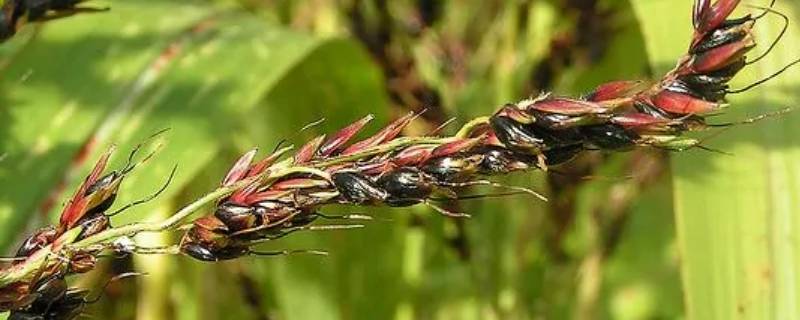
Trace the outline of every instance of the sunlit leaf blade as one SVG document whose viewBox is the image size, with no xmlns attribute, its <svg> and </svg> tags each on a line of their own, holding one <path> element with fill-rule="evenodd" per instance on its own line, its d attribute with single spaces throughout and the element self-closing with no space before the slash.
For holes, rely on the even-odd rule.
<svg viewBox="0 0 800 320">
<path fill-rule="evenodd" d="M 378 77 L 362 52 L 349 42 L 333 39 L 318 39 L 302 34 L 284 31 L 245 14 L 188 3 L 155 1 L 115 4 L 111 12 L 64 19 L 46 25 L 33 41 L 12 57 L 2 73 L 2 149 L 8 156 L 0 165 L 2 204 L 0 208 L 3 230 L 0 234 L 0 247 L 7 247 L 20 233 L 19 228 L 37 216 L 45 216 L 40 208 L 51 192 L 57 191 L 46 212 L 58 212 L 65 196 L 72 191 L 100 150 L 110 143 L 119 144 L 118 152 L 110 168 L 120 168 L 132 147 L 154 133 L 165 128 L 171 129 L 151 144 L 166 143 L 153 159 L 136 170 L 124 184 L 117 202 L 123 204 L 154 192 L 166 179 L 173 165 L 179 165 L 178 175 L 162 198 L 167 200 L 214 158 L 222 145 L 232 143 L 234 137 L 253 133 L 253 128 L 262 128 L 255 142 L 273 143 L 324 113 L 337 114 L 339 123 L 355 119 L 383 103 Z M 304 103 L 262 104 L 263 97 L 290 88 L 280 83 L 294 72 L 308 72 L 298 67 L 306 59 L 315 59 L 318 72 L 293 89 L 308 86 L 325 88 L 308 93 L 292 91 L 284 96 L 305 95 Z M 325 100 L 343 90 L 349 99 L 321 113 L 322 105 L 310 102 Z M 333 64 L 349 65 L 354 70 L 367 69 L 358 76 L 340 72 L 326 74 L 322 68 Z M 143 219 L 151 205 L 120 215 L 117 223 Z M 84 159 L 70 165 L 78 151 L 88 145 Z M 57 186 L 68 173 L 65 186 Z M 288 108 L 309 112 L 284 112 Z"/>
<path fill-rule="evenodd" d="M 800 313 L 800 239 L 796 235 L 800 227 L 800 149 L 796 143 L 800 125 L 800 117 L 796 113 L 749 126 L 738 126 L 709 141 L 710 146 L 734 154 L 730 156 L 699 151 L 691 151 L 673 156 L 676 215 L 687 313 L 689 319 L 792 319 Z M 644 29 L 652 64 L 658 73 L 667 70 L 686 45 L 691 26 L 691 1 L 640 1 L 634 1 Z M 730 97 L 731 107 L 725 117 L 717 117 L 714 121 L 732 121 L 798 104 L 800 79 L 796 70 L 782 75 L 765 85 L 743 94 Z M 796 13 L 800 6 L 791 1 L 778 1 L 776 9 L 794 17 L 789 33 L 767 59 L 747 68 L 733 85 L 739 87 L 768 75 L 799 56 L 800 48 L 799 26 Z M 779 18 L 768 16 L 755 27 L 762 51 L 779 32 Z M 739 11 L 758 11 L 744 7 Z"/>
<path fill-rule="evenodd" d="M 190 8 L 174 8 L 182 13 L 182 18 L 155 24 L 125 24 L 131 28 L 97 28 L 94 20 L 83 17 L 54 22 L 52 26 L 11 58 L 9 64 L 2 72 L 2 109 L 3 129 L 0 133 L 2 149 L 8 156 L 2 164 L 2 207 L 0 216 L 4 230 L 0 244 L 5 248 L 18 234 L 18 229 L 28 220 L 42 217 L 49 210 L 42 208 L 51 192 L 59 189 L 58 183 L 76 152 L 86 143 L 90 134 L 102 121 L 106 114 L 123 100 L 137 74 L 143 70 L 149 61 L 155 58 L 166 40 L 161 38 L 160 33 L 175 34 L 192 21 L 200 17 L 201 13 Z M 109 14 L 90 16 L 105 23 L 120 21 Z M 116 13 L 136 15 L 136 10 L 120 8 Z M 49 207 L 61 208 L 60 199 L 50 199 Z M 154 13 L 168 8 L 153 2 L 151 7 Z M 22 38 L 15 38 L 11 42 L 27 40 Z M 82 167 L 88 167 L 85 160 Z"/>
<path fill-rule="evenodd" d="M 2 133 L 3 149 L 9 156 L 3 164 L 2 181 L 25 181 L 17 184 L 3 183 L 2 245 L 6 247 L 24 233 L 19 227 L 27 223 L 41 225 L 41 220 L 31 223 L 37 207 L 70 167 L 75 171 L 49 212 L 57 213 L 63 200 L 79 181 L 103 145 L 114 143 L 121 145 L 111 167 L 121 166 L 132 147 L 163 128 L 171 129 L 150 144 L 165 143 L 158 154 L 127 178 L 116 202 L 120 205 L 151 193 L 163 183 L 173 165 L 179 165 L 176 179 L 158 200 L 115 217 L 114 224 L 152 219 L 155 206 L 178 206 L 215 187 L 238 152 L 259 145 L 263 157 L 281 138 L 290 138 L 294 144 L 308 137 L 296 135 L 298 129 L 324 115 L 329 119 L 317 130 L 330 132 L 367 114 L 374 114 L 381 123 L 387 122 L 383 78 L 360 47 L 344 39 L 321 39 L 275 27 L 249 15 L 180 2 L 144 1 L 115 4 L 113 11 L 86 19 L 68 19 L 46 26 L 34 41 L 14 57 L 2 76 L 6 125 Z M 221 319 L 232 315 L 221 300 L 204 306 L 205 287 L 190 284 L 190 289 L 176 284 L 176 294 L 197 294 L 197 298 L 171 302 L 180 306 L 176 315 L 187 319 L 218 311 Z M 279 314 L 295 315 L 295 301 L 321 305 L 332 304 L 335 294 L 317 295 L 319 301 L 287 284 L 275 289 L 281 304 Z M 102 133 L 83 164 L 70 165 L 71 158 L 98 127 Z M 164 284 L 139 293 L 155 299 L 169 299 L 171 286 Z M 157 266 L 179 283 L 190 278 L 174 274 L 173 258 Z M 308 291 L 325 292 L 324 282 L 311 282 Z M 330 310 L 311 310 L 300 314 L 316 318 Z M 173 318 L 160 309 L 143 315 Z M 306 275 L 292 273 L 284 275 L 290 282 L 301 279 Z M 320 260 L 313 258 L 307 266 L 313 269 Z M 53 57 L 67 57 L 80 56 L 67 62 Z M 233 292 L 239 289 L 237 282 L 231 282 Z M 376 243 L 389 243 L 375 236 Z M 299 269 L 303 265 L 292 265 L 289 270 Z"/>
</svg>

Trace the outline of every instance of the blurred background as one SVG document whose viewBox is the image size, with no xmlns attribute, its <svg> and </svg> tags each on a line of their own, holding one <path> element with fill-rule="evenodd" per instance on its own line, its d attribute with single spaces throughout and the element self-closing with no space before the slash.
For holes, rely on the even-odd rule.
<svg viewBox="0 0 800 320">
<path fill-rule="evenodd" d="M 300 143 L 319 132 L 331 132 L 371 112 L 377 117 L 368 133 L 409 110 L 427 110 L 406 134 L 424 134 L 455 117 L 446 134 L 474 117 L 491 114 L 500 105 L 547 92 L 580 97 L 602 82 L 625 79 L 654 79 L 671 68 L 686 49 L 691 31 L 691 0 L 517 0 L 513 1 L 351 0 L 278 1 L 274 0 L 142 0 L 134 1 L 89 1 L 88 5 L 113 8 L 107 13 L 79 15 L 40 26 L 26 26 L 16 38 L 0 46 L 0 139 L 0 248 L 8 254 L 32 231 L 55 220 L 67 198 L 108 144 L 120 145 L 111 167 L 120 167 L 131 147 L 162 128 L 172 128 L 163 138 L 164 148 L 124 182 L 117 206 L 156 191 L 177 163 L 177 177 L 160 198 L 115 217 L 114 224 L 159 219 L 215 187 L 238 155 L 255 145 L 269 151 L 282 137 Z M 298 255 L 207 264 L 179 256 L 153 256 L 106 260 L 94 273 L 74 279 L 75 285 L 98 290 L 111 275 L 135 269 L 149 275 L 115 282 L 85 311 L 94 319 L 795 319 L 800 312 L 800 142 L 800 116 L 796 113 L 750 125 L 740 125 L 709 138 L 707 145 L 729 154 L 692 150 L 677 154 L 648 149 L 615 154 L 591 152 L 560 168 L 499 178 L 506 183 L 530 187 L 549 196 L 549 203 L 525 196 L 477 199 L 447 205 L 474 216 L 470 219 L 449 219 L 422 207 L 399 209 L 331 207 L 326 214 L 365 213 L 376 216 L 364 229 L 296 234 L 267 245 L 263 249 L 324 249 L 332 253 L 326 257 Z M 740 120 L 796 104 L 800 99 L 800 75 L 790 71 L 759 88 L 730 98 L 730 110 L 713 119 L 720 122 Z M 747 68 L 733 84 L 742 86 L 770 74 L 800 56 L 800 31 L 794 18 L 787 34 L 768 58 Z M 761 53 L 780 32 L 780 19 L 767 15 L 756 27 Z M 180 233 L 137 238 L 144 245 L 174 244 Z M 779 0 L 775 8 L 793 17 L 800 16 L 800 2 Z M 306 135 L 295 135 L 299 128 L 324 116 L 326 121 Z"/>
</svg>

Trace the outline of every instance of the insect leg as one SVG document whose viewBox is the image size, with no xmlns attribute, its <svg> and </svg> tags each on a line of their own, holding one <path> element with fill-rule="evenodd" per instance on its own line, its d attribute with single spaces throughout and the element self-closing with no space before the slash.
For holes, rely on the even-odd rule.
<svg viewBox="0 0 800 320">
<path fill-rule="evenodd" d="M 745 63 L 745 65 L 750 65 L 755 63 L 766 57 L 777 45 L 784 36 L 788 29 L 790 23 L 790 19 L 784 14 L 772 9 L 773 4 L 774 5 L 775 1 L 773 0 L 769 7 L 750 6 L 765 11 L 759 16 L 753 19 L 755 21 L 768 14 L 773 14 L 777 15 L 782 18 L 784 24 L 780 32 L 777 37 L 773 40 L 767 50 L 758 57 L 752 60 Z"/>
<path fill-rule="evenodd" d="M 105 215 L 109 217 L 112 217 L 132 207 L 146 203 L 154 199 L 166 190 L 169 185 L 174 177 L 177 169 L 177 165 L 173 167 L 167 180 L 158 191 L 142 199 L 127 204 L 111 213 Z"/>
<path fill-rule="evenodd" d="M 426 205 L 435 210 L 441 214 L 445 216 L 457 218 L 467 218 L 471 217 L 470 215 L 466 213 L 454 212 L 448 210 L 437 205 L 432 203 L 431 201 L 426 199 L 421 202 Z"/>
<path fill-rule="evenodd" d="M 278 256 L 298 254 L 308 254 L 326 256 L 329 254 L 328 252 L 323 250 L 307 249 L 301 249 L 297 250 L 291 250 L 269 251 L 254 251 L 252 250 L 248 252 L 249 255 L 258 256 Z"/>
<path fill-rule="evenodd" d="M 440 183 L 440 185 L 448 186 L 453 187 L 478 186 L 490 186 L 498 188 L 516 191 L 520 191 L 538 198 L 543 201 L 547 202 L 548 200 L 545 196 L 539 193 L 528 188 L 516 186 L 512 186 L 506 185 L 492 181 L 486 180 L 477 180 L 473 181 L 458 183 Z"/>
</svg>

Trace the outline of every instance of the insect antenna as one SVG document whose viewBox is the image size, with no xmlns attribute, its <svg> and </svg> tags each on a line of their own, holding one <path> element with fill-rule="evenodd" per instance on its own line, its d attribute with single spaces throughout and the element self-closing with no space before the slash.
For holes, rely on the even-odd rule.
<svg viewBox="0 0 800 320">
<path fill-rule="evenodd" d="M 109 258 L 114 259 L 126 257 L 127 255 L 123 253 L 122 254 L 118 253 L 114 252 L 116 253 L 104 254 L 99 254 L 95 256 L 98 260 L 101 259 Z"/>
<path fill-rule="evenodd" d="M 164 128 L 154 133 L 135 146 L 130 153 L 126 163 L 122 170 L 120 172 L 121 175 L 124 175 L 130 172 L 138 165 L 147 161 L 161 148 L 162 144 L 158 144 L 153 152 L 150 153 L 141 160 L 136 162 L 133 161 L 136 155 L 141 149 L 143 146 L 162 134 L 170 130 L 170 128 Z"/>
<path fill-rule="evenodd" d="M 651 146 L 653 147 L 662 150 L 678 152 L 682 152 L 696 148 L 709 152 L 733 156 L 733 154 L 731 153 L 709 147 L 703 144 L 703 143 L 708 141 L 718 136 L 724 132 L 730 129 L 732 127 L 728 127 L 723 129 L 706 136 L 699 140 L 695 140 L 687 146 L 676 147 L 664 146 Z"/>
<path fill-rule="evenodd" d="M 521 191 L 512 191 L 512 192 L 480 194 L 467 195 L 463 196 L 458 196 L 454 198 L 449 198 L 445 197 L 445 198 L 435 197 L 427 198 L 431 201 L 443 202 L 450 201 L 454 201 L 469 200 L 491 198 L 499 198 L 518 195 L 527 194 L 527 192 Z"/>
<path fill-rule="evenodd" d="M 264 224 L 258 226 L 237 231 L 230 234 L 232 236 L 237 236 L 259 231 L 271 228 L 285 223 L 289 221 L 302 212 L 296 209 L 296 211 L 278 220 Z"/>
<path fill-rule="evenodd" d="M 423 199 L 422 203 L 438 212 L 443 215 L 445 216 L 457 218 L 469 218 L 472 216 L 466 213 L 454 212 L 446 209 L 433 203 L 430 199 Z"/>
<path fill-rule="evenodd" d="M 734 90 L 726 90 L 726 94 L 737 94 L 742 93 L 759 86 L 767 82 L 780 75 L 789 69 L 798 64 L 800 64 L 800 58 L 791 62 L 776 72 L 770 75 L 743 88 L 738 89 Z"/>
<path fill-rule="evenodd" d="M 783 22 L 783 26 L 780 32 L 776 38 L 772 42 L 765 52 L 758 57 L 752 60 L 745 63 L 745 65 L 751 65 L 761 60 L 767 56 L 777 45 L 785 35 L 788 29 L 790 22 L 789 17 L 782 13 L 771 8 L 775 2 L 774 0 L 768 7 L 749 6 L 751 7 L 763 10 L 764 12 L 759 16 L 753 19 L 753 21 L 757 20 L 764 16 L 768 14 L 773 14 L 777 15 L 782 18 Z"/>
<path fill-rule="evenodd" d="M 746 6 L 753 7 L 757 9 L 761 9 L 765 12 L 763 12 L 751 20 L 756 21 L 762 18 L 769 13 L 767 11 L 766 9 L 772 9 L 774 6 L 776 2 L 776 0 L 772 0 L 769 5 L 765 8 L 763 7 L 745 4 Z"/>
<path fill-rule="evenodd" d="M 156 198 L 165 191 L 173 179 L 177 169 L 177 165 L 175 165 L 171 171 L 169 176 L 167 180 L 158 191 L 146 197 L 127 204 L 111 213 L 105 215 L 108 217 L 112 217 L 122 212 L 135 206 L 143 204 L 151 201 Z"/>
<path fill-rule="evenodd" d="M 125 272 L 127 273 L 122 273 L 115 276 L 106 281 L 97 294 L 94 298 L 88 299 L 84 299 L 84 303 L 88 304 L 92 304 L 96 303 L 101 299 L 103 294 L 111 283 L 127 278 L 138 276 L 146 276 L 148 273 L 132 272 Z"/>
<path fill-rule="evenodd" d="M 697 148 L 701 150 L 713 153 L 720 154 L 728 156 L 735 156 L 733 153 L 727 152 L 717 149 L 706 146 L 702 144 L 698 144 L 696 145 L 686 149 L 687 150 L 693 148 Z"/>
<path fill-rule="evenodd" d="M 579 177 L 579 179 L 588 181 L 595 180 L 615 182 L 622 181 L 632 180 L 635 176 L 633 175 L 615 176 L 597 175 L 591 174 L 589 175 L 584 175 Z M 553 173 L 554 176 L 565 177 L 573 177 L 569 174 L 561 171 L 551 170 L 547 173 Z"/>
<path fill-rule="evenodd" d="M 365 213 L 360 213 L 340 215 L 328 215 L 320 213 L 314 213 L 321 218 L 329 220 L 350 220 L 373 221 L 390 222 L 394 219 L 386 218 L 376 218 L 372 216 Z"/>
<path fill-rule="evenodd" d="M 254 251 L 252 250 L 248 251 L 248 255 L 259 256 L 278 256 L 298 254 L 306 254 L 326 256 L 330 254 L 326 250 L 307 249 L 299 249 L 297 250 L 291 250 L 269 251 Z"/>
<path fill-rule="evenodd" d="M 284 144 L 300 135 L 302 133 L 309 129 L 310 129 L 319 125 L 326 121 L 326 119 L 325 118 L 321 118 L 304 126 L 297 132 L 291 135 L 290 137 L 281 139 L 276 145 L 273 149 L 273 153 L 274 153 L 280 149 Z"/>
<path fill-rule="evenodd" d="M 321 231 L 344 230 L 362 228 L 366 226 L 362 224 L 333 224 L 331 225 L 325 225 L 303 226 L 287 228 L 278 234 L 274 235 L 270 235 L 266 237 L 259 239 L 248 241 L 247 245 L 253 245 L 270 241 L 279 239 L 299 231 Z"/>
<path fill-rule="evenodd" d="M 676 147 L 664 146 L 650 146 L 655 149 L 662 150 L 672 152 L 682 152 L 697 148 L 698 149 L 709 152 L 719 154 L 730 156 L 734 156 L 734 154 L 717 149 L 712 148 L 705 145 L 703 145 L 701 141 L 696 141 L 687 146 Z"/>
<path fill-rule="evenodd" d="M 475 181 L 466 182 L 458 183 L 437 183 L 440 185 L 450 187 L 482 186 L 490 186 L 502 189 L 504 189 L 523 192 L 538 198 L 543 201 L 547 202 L 548 200 L 546 197 L 539 193 L 528 188 L 516 186 L 511 186 L 487 180 L 477 180 Z"/>
<path fill-rule="evenodd" d="M 720 128 L 722 129 L 707 136 L 688 147 L 684 148 L 671 149 L 667 147 L 664 149 L 672 151 L 683 151 L 695 148 L 715 153 L 733 156 L 734 154 L 705 146 L 702 143 L 714 138 L 738 125 L 742 125 L 753 124 L 763 120 L 787 114 L 795 110 L 792 106 L 781 110 L 760 115 L 736 122 L 717 124 L 707 124 L 706 126 L 714 128 Z"/>
<path fill-rule="evenodd" d="M 356 214 L 334 215 L 329 215 L 316 212 L 318 213 L 314 213 L 314 216 L 317 216 L 324 219 L 331 220 L 373 220 L 373 217 L 368 215 L 360 214 Z"/>
<path fill-rule="evenodd" d="M 324 225 L 308 226 L 301 228 L 308 231 L 324 231 L 339 230 L 356 229 L 365 227 L 365 225 L 359 224 L 336 224 L 332 225 Z"/>
<path fill-rule="evenodd" d="M 181 253 L 179 245 L 170 245 L 172 246 L 149 247 L 134 246 L 131 251 L 133 253 L 147 255 L 160 255 L 164 254 L 169 255 L 176 255 Z"/>
<path fill-rule="evenodd" d="M 427 134 L 425 135 L 428 136 L 433 136 L 439 134 L 445 128 L 458 119 L 456 117 L 452 117 L 441 124 Z"/>
<path fill-rule="evenodd" d="M 742 125 L 753 124 L 766 119 L 782 116 L 794 111 L 796 108 L 792 107 L 788 107 L 777 111 L 763 114 L 743 120 L 735 122 L 724 123 L 716 124 L 706 124 L 707 127 L 718 128 L 726 128 L 738 125 Z"/>
</svg>

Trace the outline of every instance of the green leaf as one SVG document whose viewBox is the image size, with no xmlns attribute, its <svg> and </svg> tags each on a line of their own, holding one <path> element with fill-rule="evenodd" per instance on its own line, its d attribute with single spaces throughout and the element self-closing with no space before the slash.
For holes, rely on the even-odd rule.
<svg viewBox="0 0 800 320">
<path fill-rule="evenodd" d="M 132 148 L 160 129 L 171 129 L 148 145 L 166 144 L 151 160 L 140 166 L 125 180 L 115 207 L 153 193 L 163 184 L 173 165 L 179 165 L 176 177 L 160 198 L 114 217 L 113 224 L 156 219 L 167 213 L 160 209 L 179 206 L 216 187 L 237 154 L 259 145 L 265 154 L 283 137 L 300 144 L 308 136 L 295 136 L 299 128 L 326 115 L 329 120 L 318 129 L 328 133 L 369 113 L 377 115 L 375 127 L 388 121 L 382 76 L 361 47 L 346 39 L 314 37 L 269 24 L 244 12 L 216 8 L 205 2 L 175 1 L 140 1 L 113 3 L 110 13 L 81 15 L 46 24 L 33 39 L 17 37 L 10 43 L 21 48 L 17 52 L 0 52 L 0 61 L 9 61 L 0 78 L 0 117 L 5 125 L 0 128 L 0 147 L 8 156 L 0 165 L 0 248 L 7 248 L 28 233 L 22 226 L 38 227 L 55 217 L 101 151 L 112 142 L 120 146 L 109 168 L 121 168 Z M 159 259 L 159 280 L 170 281 L 139 292 L 150 301 L 162 299 L 161 309 L 146 313 L 148 317 L 170 319 L 172 309 L 178 318 L 198 318 L 219 312 L 221 319 L 234 314 L 249 314 L 241 309 L 233 314 L 224 308 L 236 306 L 225 300 L 206 305 L 208 288 L 191 276 L 209 268 L 225 273 L 224 265 L 200 266 L 192 259 L 176 267 L 177 258 Z M 312 301 L 306 292 L 291 291 L 288 285 L 277 293 L 281 301 L 310 301 L 317 306 L 326 301 Z M 53 189 L 58 191 L 50 210 L 39 209 Z M 325 283 L 312 281 L 310 291 L 325 292 Z M 231 292 L 239 292 L 236 282 L 220 278 Z M 81 151 L 89 140 L 90 152 Z M 288 314 L 293 310 L 283 309 L 278 312 Z M 171 297 L 181 297 L 182 301 L 171 301 Z M 281 309 L 295 306 L 281 303 Z M 319 314 L 305 313 L 316 319 Z"/>
<path fill-rule="evenodd" d="M 265 148 L 323 114 L 335 115 L 335 125 L 354 120 L 368 112 L 380 111 L 384 103 L 380 77 L 361 50 L 351 42 L 337 39 L 321 39 L 283 30 L 242 13 L 223 11 L 207 6 L 161 1 L 142 1 L 134 3 L 115 3 L 109 13 L 76 16 L 47 24 L 37 36 L 10 60 L 0 79 L 3 127 L 0 131 L 0 148 L 8 155 L 0 165 L 0 195 L 0 247 L 7 247 L 20 234 L 17 230 L 31 220 L 48 212 L 57 212 L 101 151 L 111 142 L 120 146 L 109 168 L 120 168 L 132 147 L 160 129 L 171 128 L 159 140 L 168 144 L 152 160 L 137 169 L 124 183 L 117 204 L 123 204 L 154 192 L 164 182 L 173 164 L 180 166 L 176 178 L 161 199 L 169 199 L 216 157 L 221 147 L 235 141 L 239 150 L 262 143 Z M 146 211 L 156 206 L 146 205 L 119 216 L 118 223 L 144 219 Z M 287 98 L 279 104 L 263 104 L 264 97 L 281 94 Z M 53 191 L 57 194 L 47 212 L 39 210 Z M 339 72 L 325 72 L 330 65 L 348 66 L 352 73 L 335 68 Z M 286 80 L 305 76 L 296 88 L 285 85 Z M 254 131 L 260 134 L 243 145 L 238 137 L 251 135 Z M 300 66 L 314 60 L 315 74 Z M 321 103 L 337 98 L 341 103 Z M 304 86 L 318 89 L 297 91 Z M 66 185 L 60 187 L 66 173 Z"/>
<path fill-rule="evenodd" d="M 800 174 L 800 150 L 795 139 L 800 132 L 800 118 L 796 113 L 749 126 L 737 126 L 708 141 L 709 146 L 729 152 L 732 156 L 693 150 L 673 156 L 675 205 L 687 314 L 689 319 L 790 319 L 800 314 L 800 278 L 796 277 L 800 269 L 800 239 L 796 235 L 800 225 Z M 686 48 L 691 30 L 691 1 L 634 0 L 644 29 L 652 64 L 659 74 L 669 68 Z M 790 71 L 747 93 L 730 97 L 731 106 L 726 116 L 712 119 L 716 122 L 734 121 L 797 104 L 800 85 L 800 77 L 796 71 Z M 766 59 L 745 69 L 733 85 L 735 89 L 770 74 L 798 57 L 800 50 L 796 15 L 800 5 L 780 0 L 776 9 L 794 17 L 789 33 Z M 761 45 L 756 51 L 763 52 L 780 30 L 779 18 L 768 16 L 757 23 L 756 36 Z M 754 10 L 744 7 L 739 11 Z"/>
</svg>

